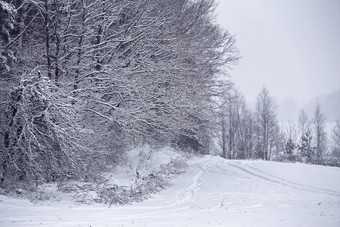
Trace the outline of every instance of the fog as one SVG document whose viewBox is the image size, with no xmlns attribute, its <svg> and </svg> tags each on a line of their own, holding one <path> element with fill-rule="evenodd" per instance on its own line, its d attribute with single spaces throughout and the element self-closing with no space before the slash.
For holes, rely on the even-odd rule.
<svg viewBox="0 0 340 227">
<path fill-rule="evenodd" d="M 340 89 L 340 1 L 336 0 L 323 1 L 319 0 L 294 0 L 276 1 L 254 0 L 219 0 L 217 10 L 218 14 L 217 21 L 237 38 L 237 45 L 240 50 L 242 58 L 238 64 L 231 73 L 232 78 L 251 106 L 255 103 L 257 95 L 264 85 L 268 90 L 278 105 L 293 108 L 284 110 L 287 114 L 287 118 L 301 108 L 312 102 L 318 97 L 331 94 Z"/>
</svg>

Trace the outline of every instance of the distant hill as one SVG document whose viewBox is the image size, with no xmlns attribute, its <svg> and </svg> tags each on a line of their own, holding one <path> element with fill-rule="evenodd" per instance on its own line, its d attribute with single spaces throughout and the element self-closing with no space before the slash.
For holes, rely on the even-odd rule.
<svg viewBox="0 0 340 227">
<path fill-rule="evenodd" d="M 278 106 L 278 118 L 280 122 L 296 121 L 302 107 L 304 109 L 310 119 L 312 119 L 317 104 L 319 104 L 322 112 L 326 116 L 327 122 L 334 122 L 340 119 L 340 89 L 329 94 L 317 97 L 308 103 L 301 106 L 292 98 L 282 101 Z"/>
</svg>

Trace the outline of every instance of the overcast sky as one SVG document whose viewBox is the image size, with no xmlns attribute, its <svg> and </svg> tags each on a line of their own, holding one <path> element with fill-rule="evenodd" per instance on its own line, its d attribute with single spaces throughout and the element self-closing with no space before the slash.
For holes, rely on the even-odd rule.
<svg viewBox="0 0 340 227">
<path fill-rule="evenodd" d="M 245 96 L 249 104 L 254 103 L 258 94 L 264 85 L 279 105 L 285 99 L 293 98 L 300 104 L 306 103 L 318 96 L 331 93 L 340 88 L 340 0 L 217 0 L 218 4 L 217 10 L 218 14 L 217 21 L 231 33 L 235 35 L 242 58 L 239 63 L 231 73 L 233 80 Z"/>
</svg>

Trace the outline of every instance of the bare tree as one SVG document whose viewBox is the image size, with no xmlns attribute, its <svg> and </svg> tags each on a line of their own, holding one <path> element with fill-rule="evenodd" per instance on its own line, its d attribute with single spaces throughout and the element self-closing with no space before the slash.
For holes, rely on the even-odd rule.
<svg viewBox="0 0 340 227">
<path fill-rule="evenodd" d="M 306 131 L 309 126 L 308 118 L 307 115 L 303 109 L 301 109 L 301 110 L 298 117 L 298 128 L 300 136 L 304 135 Z"/>
<path fill-rule="evenodd" d="M 316 151 L 314 160 L 315 164 L 322 164 L 323 158 L 323 156 L 327 149 L 327 136 L 325 130 L 326 117 L 325 117 L 323 113 L 321 113 L 320 107 L 321 106 L 317 105 L 315 110 L 314 115 L 312 122 L 314 134 L 314 138 L 315 140 L 314 142 Z"/>
<path fill-rule="evenodd" d="M 237 134 L 235 126 L 236 125 L 235 106 L 236 102 L 238 101 L 235 95 L 235 89 L 232 84 L 232 87 L 224 86 L 223 92 L 220 94 L 219 99 L 218 116 L 218 120 L 217 124 L 220 132 L 218 136 L 219 143 L 220 149 L 221 147 L 223 157 L 231 159 L 233 158 L 233 151 L 235 147 L 235 139 Z"/>
<path fill-rule="evenodd" d="M 245 149 L 240 150 L 241 144 L 241 140 L 242 140 L 241 136 L 246 136 L 241 132 L 242 124 L 246 122 L 245 118 L 249 116 L 247 112 L 245 101 L 243 96 L 239 92 L 238 90 L 234 89 L 232 96 L 227 108 L 227 119 L 228 123 L 227 138 L 228 144 L 229 158 L 233 159 L 240 158 L 245 158 Z"/>
<path fill-rule="evenodd" d="M 254 122 L 253 115 L 246 105 L 246 103 L 245 102 L 241 102 L 240 113 L 240 121 L 238 131 L 238 137 L 236 149 L 237 153 L 237 158 L 242 159 L 248 159 L 253 158 L 254 144 L 254 138 L 255 140 L 254 131 Z"/>
<path fill-rule="evenodd" d="M 337 121 L 335 126 L 333 130 L 332 139 L 333 139 L 332 156 L 336 158 L 339 163 L 340 159 L 340 121 Z"/>
<path fill-rule="evenodd" d="M 231 159 L 238 159 L 251 158 L 253 154 L 254 132 L 254 125 L 252 113 L 251 113 L 246 105 L 244 98 L 240 93 L 235 87 L 231 87 L 225 91 L 223 95 L 220 96 L 220 105 L 218 109 L 218 132 L 218 137 L 219 146 L 222 151 L 223 157 Z"/>
<path fill-rule="evenodd" d="M 264 160 L 270 160 L 272 151 L 274 148 L 277 137 L 278 131 L 278 123 L 276 117 L 276 107 L 266 88 L 263 88 L 257 99 L 256 109 L 257 133 L 257 148 L 261 155 Z"/>
</svg>

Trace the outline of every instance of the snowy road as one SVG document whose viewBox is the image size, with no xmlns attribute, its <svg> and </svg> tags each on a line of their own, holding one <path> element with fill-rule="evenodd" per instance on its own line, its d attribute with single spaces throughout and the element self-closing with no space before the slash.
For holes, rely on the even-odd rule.
<svg viewBox="0 0 340 227">
<path fill-rule="evenodd" d="M 258 161 L 229 161 L 218 157 L 206 156 L 192 159 L 188 170 L 173 181 L 172 186 L 146 201 L 122 207 L 107 207 L 99 205 L 76 205 L 65 202 L 47 202 L 36 204 L 32 204 L 27 201 L 0 196 L 0 226 L 156 226 L 194 226 L 309 226 L 340 226 L 340 168 L 287 163 L 282 163 Z"/>
</svg>

